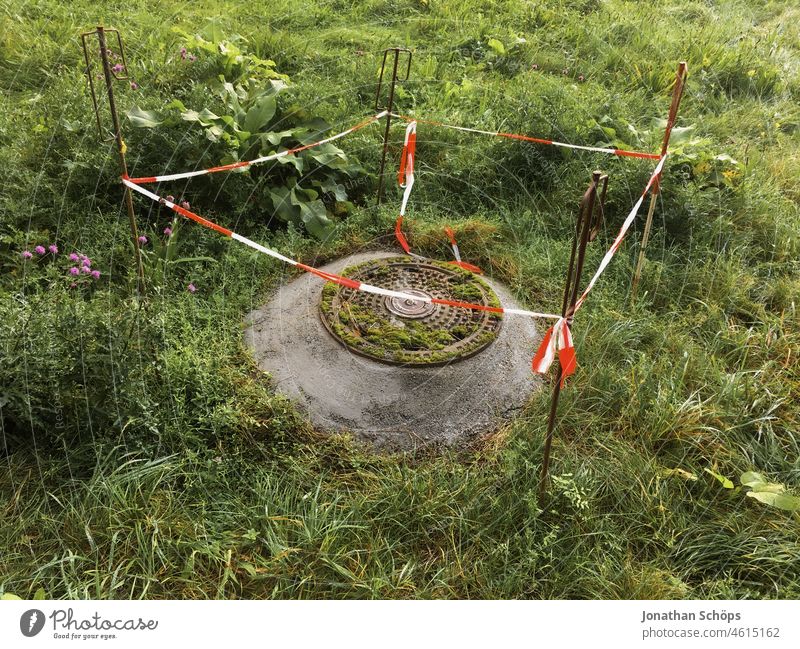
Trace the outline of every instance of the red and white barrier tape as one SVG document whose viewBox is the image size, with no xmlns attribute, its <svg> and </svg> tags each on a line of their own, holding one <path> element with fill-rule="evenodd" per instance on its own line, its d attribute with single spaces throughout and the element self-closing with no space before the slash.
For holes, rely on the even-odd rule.
<svg viewBox="0 0 800 649">
<path fill-rule="evenodd" d="M 548 371 L 557 353 L 561 370 L 561 383 L 563 387 L 566 377 L 574 373 L 577 363 L 572 336 L 567 320 L 560 317 L 557 322 L 548 329 L 537 351 L 532 360 L 532 368 L 534 372 L 544 374 Z"/>
<path fill-rule="evenodd" d="M 464 132 L 500 137 L 565 148 L 581 150 L 610 154 L 622 157 L 628 157 L 657 160 L 661 157 L 660 155 L 619 149 L 570 144 L 553 140 L 497 131 L 489 131 L 452 125 L 432 120 L 420 119 L 400 114 L 391 113 L 392 116 L 407 121 L 414 121 Z"/>
<path fill-rule="evenodd" d="M 398 171 L 398 183 L 404 190 L 399 215 L 395 225 L 395 237 L 407 255 L 422 259 L 426 258 L 411 252 L 409 243 L 402 230 L 402 226 L 409 198 L 414 182 L 414 164 L 416 152 L 416 121 L 411 121 L 407 127 Z M 445 231 L 449 238 L 455 259 L 454 261 L 447 262 L 475 273 L 482 273 L 480 268 L 461 259 L 460 251 L 456 242 L 455 235 L 451 228 L 445 226 Z"/>
<path fill-rule="evenodd" d="M 128 178 L 132 183 L 140 184 L 155 183 L 190 178 L 208 174 L 248 167 L 279 159 L 280 158 L 332 142 L 361 129 L 386 116 L 389 111 L 383 111 L 333 136 L 302 146 L 261 157 L 248 161 L 243 161 L 200 170 L 157 176 L 133 178 Z"/>
<path fill-rule="evenodd" d="M 645 197 L 652 187 L 661 173 L 666 159 L 664 154 L 649 179 L 644 190 L 624 221 L 613 243 L 604 256 L 597 270 L 576 302 L 575 307 L 567 318 L 559 318 L 557 322 L 549 328 L 532 361 L 532 368 L 535 373 L 547 373 L 557 353 L 562 370 L 562 385 L 565 378 L 575 372 L 576 364 L 576 358 L 569 324 L 577 311 L 582 307 L 589 293 L 616 253 L 636 217 Z"/>
<path fill-rule="evenodd" d="M 416 147 L 416 121 L 411 121 L 406 128 L 404 141 L 398 173 L 398 183 L 404 190 L 399 213 L 395 226 L 395 236 L 406 254 L 412 255 L 409 244 L 402 230 L 402 225 L 408 201 L 414 182 L 414 163 Z"/>
<path fill-rule="evenodd" d="M 439 298 L 418 296 L 394 290 L 378 287 L 312 267 L 285 256 L 217 224 L 159 196 L 130 180 L 123 178 L 122 182 L 131 189 L 169 208 L 187 218 L 269 256 L 318 276 L 327 281 L 336 283 L 351 289 L 406 300 L 410 300 L 468 309 L 493 312 L 493 313 L 541 318 L 560 319 L 558 315 L 519 309 L 513 309 L 489 306 L 480 304 L 456 301 Z"/>
<path fill-rule="evenodd" d="M 657 181 L 663 169 L 667 154 L 664 154 L 660 159 L 655 169 L 651 175 L 642 193 L 624 221 L 612 245 L 606 253 L 600 263 L 597 270 L 587 285 L 577 302 L 573 313 L 580 309 L 589 293 L 594 286 L 600 276 L 604 271 L 619 248 L 624 238 L 636 217 L 639 210 L 644 200 L 648 193 Z"/>
<path fill-rule="evenodd" d="M 197 171 L 159 176 L 135 178 L 122 177 L 122 182 L 127 187 L 210 229 L 285 263 L 351 289 L 401 299 L 504 314 L 556 320 L 555 324 L 549 328 L 532 361 L 532 369 L 538 373 L 546 373 L 557 355 L 562 369 L 562 381 L 576 370 L 576 358 L 569 323 L 584 303 L 589 293 L 614 256 L 635 219 L 647 193 L 652 189 L 661 173 L 667 156 L 655 156 L 659 161 L 644 190 L 624 221 L 617 236 L 568 317 L 520 309 L 511 309 L 430 297 L 423 297 L 371 285 L 309 266 L 272 250 L 196 214 L 142 187 L 141 184 L 187 178 L 259 164 L 330 142 L 356 131 L 387 115 L 386 110 L 338 134 L 311 144 L 253 160 Z M 405 190 L 395 232 L 406 253 L 419 258 L 411 252 L 401 228 L 403 218 L 414 179 L 414 158 L 416 142 L 416 120 L 411 120 L 406 132 L 398 180 Z M 429 123 L 454 129 L 570 147 L 614 153 L 618 150 L 558 144 L 552 141 L 451 126 L 429 121 Z M 478 272 L 478 268 L 463 262 L 452 229 L 446 228 L 456 259 L 453 263 Z M 654 157 L 649 154 L 638 154 L 633 157 Z M 617 155 L 633 155 L 633 152 L 622 152 Z M 398 115 L 401 119 L 412 119 Z"/>
</svg>

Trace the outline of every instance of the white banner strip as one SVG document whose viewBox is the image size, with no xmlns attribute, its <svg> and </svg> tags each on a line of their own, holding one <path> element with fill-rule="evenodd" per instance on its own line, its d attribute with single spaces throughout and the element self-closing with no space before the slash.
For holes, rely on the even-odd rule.
<svg viewBox="0 0 800 649">
<path fill-rule="evenodd" d="M 113 647 L 120 649 L 195 647 L 246 647 L 252 645 L 281 648 L 366 649 L 407 647 L 612 647 L 623 649 L 655 646 L 736 649 L 797 647 L 800 643 L 800 619 L 797 600 L 578 601 L 560 600 L 468 600 L 464 601 L 344 600 L 367 590 L 356 580 L 348 592 L 347 583 L 337 585 L 341 600 L 313 600 L 281 600 L 103 600 L 95 601 L 21 600 L 0 602 L 0 637 L 5 647 Z M 254 592 L 269 596 L 269 582 L 262 584 L 246 576 L 238 578 Z M 391 585 L 381 591 L 385 597 L 408 597 L 408 591 Z M 236 586 L 230 586 L 224 597 L 235 597 Z M 357 619 L 356 625 L 342 622 Z"/>
<path fill-rule="evenodd" d="M 389 111 L 383 111 L 368 119 L 335 135 L 310 144 L 261 157 L 251 160 L 199 170 L 150 177 L 130 178 L 134 182 L 163 182 L 191 178 L 218 172 L 244 168 L 279 159 L 286 156 L 335 141 L 378 120 L 387 115 Z"/>
</svg>

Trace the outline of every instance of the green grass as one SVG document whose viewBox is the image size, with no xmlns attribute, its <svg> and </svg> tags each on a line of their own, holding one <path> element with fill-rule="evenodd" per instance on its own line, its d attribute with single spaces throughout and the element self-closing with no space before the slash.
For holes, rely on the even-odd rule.
<svg viewBox="0 0 800 649">
<path fill-rule="evenodd" d="M 213 0 L 176 5 L 148 2 L 0 2 L 0 423 L 6 450 L 0 471 L 0 591 L 30 596 L 42 587 L 50 597 L 760 598 L 800 596 L 799 518 L 722 487 L 705 469 L 731 477 L 753 469 L 800 491 L 800 380 L 798 365 L 800 110 L 800 11 L 789 0 L 657 3 L 377 1 L 275 2 L 260 6 Z M 678 127 L 694 127 L 669 162 L 637 304 L 627 299 L 640 229 L 633 232 L 579 314 L 574 329 L 580 367 L 562 395 L 548 504 L 538 509 L 536 487 L 549 395 L 537 392 L 515 421 L 469 449 L 403 457 L 370 455 L 343 437 L 326 438 L 311 428 L 258 370 L 241 343 L 241 319 L 289 274 L 284 267 L 189 223 L 180 226 L 181 255 L 212 258 L 171 267 L 144 307 L 132 297 L 135 277 L 113 150 L 97 139 L 75 37 L 101 20 L 122 30 L 137 91 L 119 87 L 120 105 L 157 109 L 176 96 L 192 106 L 214 106 L 206 87 L 208 67 L 179 62 L 180 36 L 172 28 L 198 32 L 212 15 L 292 78 L 291 100 L 342 127 L 371 112 L 379 51 L 394 44 L 415 47 L 412 77 L 399 91 L 398 110 L 429 118 L 574 142 L 657 150 L 677 60 L 688 61 L 690 77 Z M 648 162 L 614 159 L 420 127 L 417 177 L 406 228 L 419 250 L 447 259 L 442 224 L 457 226 L 463 254 L 505 282 L 530 309 L 557 310 L 578 200 L 595 167 L 611 174 L 605 233 L 590 247 L 586 270 L 593 271 L 652 168 Z M 177 186 L 200 212 L 306 263 L 318 263 L 388 238 L 400 197 L 393 188 L 382 209 L 373 208 L 366 183 L 357 208 L 325 245 L 274 224 L 247 203 L 252 186 L 233 174 Z M 216 151 L 189 127 L 145 133 L 125 127 L 132 175 L 217 163 Z M 20 250 L 50 241 L 90 255 L 103 278 L 82 289 L 70 289 L 58 264 L 20 262 Z M 350 156 L 375 170 L 380 152 L 380 130 L 373 126 L 340 143 Z M 166 217 L 136 199 L 140 229 L 152 239 L 160 236 Z M 393 164 L 402 138 L 400 125 L 393 130 Z M 725 185 L 713 185 L 715 171 L 732 171 Z M 506 54 L 493 55 L 488 39 L 502 41 Z M 713 158 L 720 153 L 739 161 L 733 168 Z"/>
</svg>

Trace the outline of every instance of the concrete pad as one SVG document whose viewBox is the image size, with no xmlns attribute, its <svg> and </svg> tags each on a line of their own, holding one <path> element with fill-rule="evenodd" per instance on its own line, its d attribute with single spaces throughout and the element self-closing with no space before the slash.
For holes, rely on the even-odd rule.
<svg viewBox="0 0 800 649">
<path fill-rule="evenodd" d="M 437 367 L 410 367 L 394 366 L 369 359 L 352 352 L 330 334 L 321 321 L 319 307 L 323 281 L 310 274 L 303 274 L 279 289 L 266 305 L 248 314 L 246 320 L 245 341 L 260 368 L 271 375 L 279 392 L 294 400 L 316 428 L 326 431 L 348 432 L 379 450 L 406 451 L 429 445 L 457 445 L 496 427 L 525 404 L 532 392 L 541 386 L 541 379 L 531 372 L 531 359 L 541 339 L 534 320 L 517 316 L 506 316 L 497 339 L 477 355 Z M 326 272 L 340 273 L 346 267 L 377 258 L 397 257 L 397 253 L 371 252 L 352 255 L 322 267 Z M 496 293 L 504 307 L 517 308 L 508 290 L 495 281 L 484 278 Z"/>
</svg>

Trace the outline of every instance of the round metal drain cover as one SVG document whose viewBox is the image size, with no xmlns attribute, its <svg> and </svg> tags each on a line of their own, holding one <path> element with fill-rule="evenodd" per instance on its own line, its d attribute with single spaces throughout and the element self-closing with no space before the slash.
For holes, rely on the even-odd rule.
<svg viewBox="0 0 800 649">
<path fill-rule="evenodd" d="M 403 299 L 396 297 L 387 297 L 385 300 L 385 305 L 388 310 L 395 315 L 402 317 L 415 319 L 425 317 L 433 313 L 436 309 L 438 305 L 422 300 L 415 300 L 408 298 Z M 433 297 L 424 291 L 404 287 L 401 291 L 408 294 L 427 299 Z"/>
<path fill-rule="evenodd" d="M 386 297 L 353 290 L 330 282 L 323 288 L 320 306 L 321 319 L 328 331 L 345 346 L 357 353 L 382 362 L 414 366 L 440 365 L 474 355 L 493 342 L 499 333 L 502 321 L 502 314 L 436 304 L 420 300 Z M 444 262 L 411 260 L 405 256 L 371 260 L 345 269 L 342 274 L 362 282 L 424 298 L 429 297 L 499 307 L 500 301 L 488 284 L 470 272 Z"/>
</svg>

